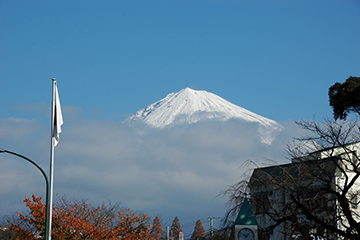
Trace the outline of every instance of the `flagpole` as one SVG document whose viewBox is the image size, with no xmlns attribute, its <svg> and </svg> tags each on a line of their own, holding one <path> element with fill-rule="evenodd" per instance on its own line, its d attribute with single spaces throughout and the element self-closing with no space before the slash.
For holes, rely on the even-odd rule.
<svg viewBox="0 0 360 240">
<path fill-rule="evenodd" d="M 55 104 L 56 98 L 55 94 L 56 88 L 56 79 L 54 78 L 51 80 L 53 81 L 52 90 L 52 96 L 51 125 L 51 140 L 50 161 L 50 180 L 49 199 L 47 207 L 47 211 L 48 217 L 47 215 L 48 223 L 48 232 L 46 238 L 46 240 L 51 240 L 52 224 L 52 220 L 53 200 L 53 189 L 54 169 L 54 146 L 55 148 L 54 139 L 54 135 L 55 127 L 54 122 L 56 117 L 55 114 Z"/>
</svg>

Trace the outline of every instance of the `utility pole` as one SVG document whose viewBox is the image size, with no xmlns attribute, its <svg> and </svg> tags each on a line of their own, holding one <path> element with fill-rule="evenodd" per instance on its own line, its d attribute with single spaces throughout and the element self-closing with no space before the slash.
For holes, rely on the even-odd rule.
<svg viewBox="0 0 360 240">
<path fill-rule="evenodd" d="M 183 232 L 179 232 L 179 238 L 177 239 L 181 240 L 184 240 L 184 233 Z"/>
<path fill-rule="evenodd" d="M 213 221 L 216 220 L 220 220 L 220 217 L 214 218 L 216 217 L 208 217 L 208 220 L 210 220 L 210 234 L 212 238 L 214 234 Z"/>
<path fill-rule="evenodd" d="M 167 240 L 171 239 L 170 238 L 169 235 L 170 227 L 169 226 L 165 227 L 167 228 Z"/>
</svg>

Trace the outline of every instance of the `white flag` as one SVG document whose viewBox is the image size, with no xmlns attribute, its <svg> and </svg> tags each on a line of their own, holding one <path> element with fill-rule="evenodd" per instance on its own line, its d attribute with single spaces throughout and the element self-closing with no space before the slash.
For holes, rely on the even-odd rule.
<svg viewBox="0 0 360 240">
<path fill-rule="evenodd" d="M 58 91 L 57 86 L 55 81 L 55 93 L 53 107 L 53 132 L 54 146 L 56 146 L 58 144 L 59 140 L 59 135 L 61 132 L 61 125 L 63 124 L 63 120 L 62 115 L 60 103 Z"/>
</svg>

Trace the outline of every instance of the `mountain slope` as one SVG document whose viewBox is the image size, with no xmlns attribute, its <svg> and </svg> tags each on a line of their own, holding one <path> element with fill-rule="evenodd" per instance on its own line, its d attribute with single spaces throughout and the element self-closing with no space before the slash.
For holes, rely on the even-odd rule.
<svg viewBox="0 0 360 240">
<path fill-rule="evenodd" d="M 259 132 L 262 136 L 264 142 L 270 143 L 271 141 L 269 134 L 282 128 L 281 125 L 274 121 L 261 116 L 236 105 L 231 103 L 224 99 L 212 93 L 205 91 L 199 91 L 188 88 L 185 88 L 178 92 L 169 94 L 164 98 L 140 110 L 124 121 L 128 123 L 140 121 L 143 122 L 152 127 L 161 129 L 168 126 L 196 123 L 205 120 L 212 119 L 220 121 L 225 121 L 232 118 L 239 119 L 249 122 L 259 123 Z"/>
</svg>

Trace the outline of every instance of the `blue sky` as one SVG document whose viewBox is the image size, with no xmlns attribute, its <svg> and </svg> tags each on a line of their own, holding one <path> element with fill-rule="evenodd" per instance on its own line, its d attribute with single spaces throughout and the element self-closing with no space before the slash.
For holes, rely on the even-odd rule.
<svg viewBox="0 0 360 240">
<path fill-rule="evenodd" d="M 57 150 L 57 158 L 67 158 L 54 175 L 59 177 L 56 193 L 88 198 L 96 203 L 109 197 L 147 213 L 161 213 L 161 206 L 155 206 L 153 202 L 162 202 L 157 196 L 171 186 L 181 193 L 192 194 L 207 183 L 216 185 L 216 191 L 239 180 L 236 172 L 228 172 L 240 163 L 224 164 L 223 175 L 210 176 L 199 172 L 195 174 L 176 160 L 184 157 L 182 149 L 163 140 L 154 148 L 155 143 L 145 143 L 146 139 L 138 139 L 119 126 L 120 122 L 132 114 L 172 92 L 176 92 L 186 87 L 212 92 L 233 103 L 263 116 L 285 124 L 294 120 L 331 117 L 332 113 L 328 103 L 327 89 L 336 82 L 343 82 L 350 76 L 359 76 L 360 57 L 360 3 L 356 1 L 329 0 L 325 1 L 263 1 L 259 0 L 217 1 L 97 1 L 93 0 L 81 1 L 0 1 L 0 90 L 0 146 L 34 158 L 47 169 L 50 131 L 50 112 L 52 77 L 57 79 L 65 123 Z M 144 201 L 134 193 L 132 198 L 124 198 L 111 194 L 95 181 L 91 185 L 81 184 L 81 173 L 77 179 L 78 189 L 71 181 L 62 180 L 71 176 L 71 169 L 81 169 L 84 177 L 97 173 L 91 167 L 110 177 L 109 171 L 95 160 L 94 148 L 98 148 L 108 165 L 123 153 L 135 162 L 142 163 L 141 157 L 153 158 L 160 167 L 167 162 L 158 160 L 174 156 L 169 163 L 184 170 L 172 173 L 173 185 L 163 186 L 160 180 L 169 181 L 166 172 L 157 172 L 159 187 L 149 186 L 156 194 Z M 221 215 L 224 199 L 218 199 L 206 209 L 184 211 L 179 221 L 191 222 Z M 0 209 L 13 210 L 22 205 L 21 199 L 29 193 L 16 193 L 7 186 L 1 186 L 0 191 L 0 200 L 13 195 L 12 202 L 0 204 Z M 124 146 L 142 144 L 140 149 L 147 149 L 139 156 L 124 147 L 114 150 L 117 140 Z M 201 195 L 194 194 L 185 201 L 188 206 L 204 197 L 213 198 L 217 193 L 209 191 Z M 191 190 L 185 189 L 181 180 L 185 176 L 203 183 Z M 179 212 L 169 212 L 174 206 L 165 206 L 163 217 L 168 224 Z M 9 181 L 4 175 L 14 178 L 27 172 L 5 170 L 2 181 Z M 32 185 L 23 188 L 42 195 L 41 178 L 36 180 L 40 187 Z M 9 160 L 1 168 L 13 167 L 20 169 L 27 167 Z M 231 158 L 240 154 L 234 145 L 225 156 Z M 269 156 L 281 156 L 280 151 L 283 147 L 277 145 L 275 153 L 264 151 Z M 199 158 L 200 152 L 189 151 L 189 159 Z M 242 159 L 263 157 L 246 152 Z M 126 164 L 128 172 L 141 165 Z M 93 193 L 104 189 L 102 198 Z M 129 186 L 123 185 L 118 187 L 126 192 Z M 89 164 L 87 168 L 81 168 L 82 164 Z M 168 150 L 160 151 L 165 145 Z M 38 178 L 35 171 L 31 176 Z M 102 139 L 97 143 L 94 138 Z"/>
<path fill-rule="evenodd" d="M 86 112 L 97 112 L 99 117 L 121 120 L 140 109 L 172 92 L 188 87 L 212 92 L 240 106 L 277 121 L 293 119 L 309 119 L 315 114 L 319 117 L 331 115 L 327 95 L 328 87 L 338 81 L 343 82 L 351 75 L 357 76 L 359 69 L 359 38 L 360 4 L 356 1 L 270 1 L 51 1 L 0 1 L 1 20 L 2 24 L 0 75 L 2 88 L 1 101 L 3 117 L 26 116 L 14 111 L 14 106 L 50 101 L 51 78 L 57 78 L 63 105 L 79 107 Z"/>
</svg>

